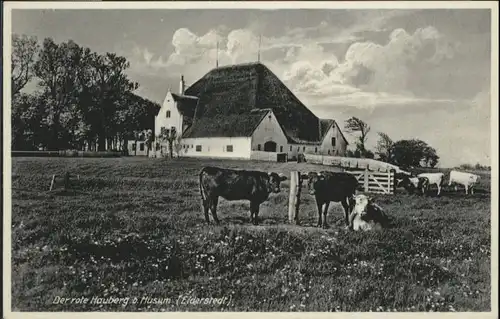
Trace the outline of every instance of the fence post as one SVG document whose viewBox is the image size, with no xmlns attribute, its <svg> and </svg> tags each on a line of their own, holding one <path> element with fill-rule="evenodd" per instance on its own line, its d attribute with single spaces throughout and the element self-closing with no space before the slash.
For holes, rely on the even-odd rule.
<svg viewBox="0 0 500 319">
<path fill-rule="evenodd" d="M 70 174 L 69 172 L 65 172 L 64 177 L 64 189 L 69 189 L 70 187 Z"/>
<path fill-rule="evenodd" d="M 396 181 L 395 174 L 396 170 L 394 169 L 390 169 L 389 171 L 391 175 L 391 180 L 393 184 L 392 183 L 392 188 L 391 190 L 393 194 L 396 193 Z"/>
<path fill-rule="evenodd" d="M 369 192 L 369 180 L 368 169 L 365 169 L 364 174 L 364 190 L 365 192 Z"/>
<path fill-rule="evenodd" d="M 292 171 L 290 178 L 290 189 L 289 200 L 288 217 L 288 221 L 291 223 L 295 222 L 295 225 L 299 223 L 298 217 L 300 201 L 301 187 L 301 177 L 299 171 Z"/>
<path fill-rule="evenodd" d="M 389 194 L 392 194 L 391 181 L 391 175 L 392 175 L 390 171 L 391 170 L 387 170 L 387 175 L 388 173 L 387 178 L 388 176 L 387 181 L 388 179 L 387 189 Z"/>
<path fill-rule="evenodd" d="M 49 191 L 51 191 L 53 188 L 55 180 L 56 175 L 54 174 L 52 177 L 51 183 Z"/>
</svg>

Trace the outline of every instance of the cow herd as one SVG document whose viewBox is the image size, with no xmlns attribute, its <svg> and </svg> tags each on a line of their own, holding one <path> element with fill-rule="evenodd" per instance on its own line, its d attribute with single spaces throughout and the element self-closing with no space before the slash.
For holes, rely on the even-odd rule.
<svg viewBox="0 0 500 319">
<path fill-rule="evenodd" d="M 441 189 L 445 182 L 445 177 L 444 173 L 422 173 L 415 176 L 410 174 L 400 173 L 396 175 L 396 184 L 405 188 L 410 193 L 418 192 L 423 195 L 427 193 L 431 185 L 436 185 L 437 189 L 437 195 L 441 195 Z M 462 185 L 464 187 L 466 196 L 470 191 L 473 195 L 475 186 L 479 181 L 481 176 L 474 174 L 452 170 L 449 175 L 448 186 L 454 185 L 455 191 L 458 191 L 458 185 Z"/>
<path fill-rule="evenodd" d="M 344 219 L 346 227 L 352 230 L 368 230 L 380 228 L 385 228 L 390 225 L 390 218 L 386 215 L 381 207 L 374 203 L 371 197 L 363 194 L 355 194 L 358 187 L 358 181 L 355 176 L 347 172 L 320 171 L 301 175 L 301 180 L 307 180 L 307 186 L 309 194 L 314 196 L 317 207 L 318 217 L 317 227 L 328 227 L 327 218 L 328 207 L 331 202 L 340 203 L 344 210 Z M 260 204 L 267 200 L 271 193 L 280 193 L 280 183 L 288 178 L 272 171 L 268 173 L 254 170 L 237 170 L 214 167 L 209 166 L 202 169 L 199 173 L 199 186 L 203 211 L 206 222 L 210 224 L 209 211 L 214 221 L 218 225 L 217 208 L 219 196 L 229 201 L 238 200 L 248 200 L 250 204 L 250 219 L 253 224 L 257 226 Z M 438 197 L 444 184 L 444 173 L 423 173 L 415 176 L 410 174 L 396 174 L 396 186 L 403 186 L 409 193 L 417 192 L 425 195 L 431 185 L 436 185 Z M 454 170 L 450 172 L 448 186 L 455 185 L 455 191 L 459 184 L 464 186 L 466 194 L 474 192 L 474 187 L 481 178 L 477 175 Z"/>
</svg>

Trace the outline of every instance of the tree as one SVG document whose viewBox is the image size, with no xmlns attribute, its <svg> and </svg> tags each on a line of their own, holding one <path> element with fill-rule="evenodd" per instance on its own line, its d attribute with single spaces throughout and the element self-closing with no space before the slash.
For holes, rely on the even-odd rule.
<svg viewBox="0 0 500 319">
<path fill-rule="evenodd" d="M 437 164 L 439 160 L 439 156 L 436 154 L 436 150 L 433 148 L 429 146 L 425 147 L 424 147 L 422 160 L 425 166 L 434 168 Z"/>
<path fill-rule="evenodd" d="M 63 140 L 66 134 L 64 125 L 61 122 L 61 117 L 63 113 L 67 112 L 70 107 L 77 105 L 78 89 L 77 91 L 76 80 L 79 69 L 82 52 L 82 48 L 72 41 L 58 45 L 51 39 L 47 37 L 44 42 L 34 69 L 36 76 L 40 79 L 39 83 L 47 99 L 48 116 L 50 131 L 50 142 L 49 149 L 55 150 L 67 146 L 67 141 Z"/>
<path fill-rule="evenodd" d="M 11 66 L 12 70 L 11 79 L 11 87 L 12 97 L 18 94 L 28 83 L 32 78 L 34 74 L 34 68 L 39 48 L 36 37 L 31 37 L 31 36 L 12 34 L 12 53 Z"/>
<path fill-rule="evenodd" d="M 368 150 L 365 150 L 363 154 L 362 155 L 363 158 L 374 159 L 375 155 L 372 151 Z"/>
<path fill-rule="evenodd" d="M 145 139 L 147 150 L 147 156 L 149 156 L 149 153 L 152 147 L 152 146 L 154 139 L 154 135 L 151 129 L 147 130 L 146 129 L 144 136 L 145 134 Z"/>
<path fill-rule="evenodd" d="M 174 146 L 177 156 L 179 157 L 181 156 L 182 146 L 181 142 L 182 138 L 182 136 L 180 135 L 178 135 L 175 140 L 175 142 Z"/>
<path fill-rule="evenodd" d="M 385 133 L 379 131 L 378 136 L 379 134 L 379 139 L 377 143 L 376 149 L 376 153 L 379 157 L 381 161 L 388 162 L 390 161 L 391 157 L 392 148 L 394 144 L 394 143 L 390 137 Z"/>
<path fill-rule="evenodd" d="M 130 81 L 125 73 L 130 64 L 126 59 L 112 53 L 98 54 L 71 41 L 56 44 L 50 37 L 44 40 L 39 50 L 32 49 L 29 45 L 33 44 L 33 38 L 18 38 L 22 40 L 14 40 L 13 65 L 13 92 L 24 85 L 32 76 L 37 78 L 40 91 L 34 99 L 24 96 L 18 99 L 20 94 L 13 95 L 13 145 L 20 147 L 25 142 L 34 147 L 32 135 L 35 130 L 30 127 L 37 123 L 44 128 L 43 137 L 35 137 L 45 143 L 47 148 L 53 150 L 68 148 L 82 149 L 87 145 L 90 150 L 103 150 L 120 146 L 126 150 L 128 139 L 134 138 L 134 132 L 154 128 L 154 119 L 160 107 L 157 103 L 152 102 L 133 93 L 138 87 L 137 83 Z M 32 55 L 38 55 L 35 62 L 31 63 L 23 62 Z M 33 116 L 33 122 L 25 117 Z M 39 108 L 41 112 L 35 112 Z"/>
<path fill-rule="evenodd" d="M 132 132 L 139 130 L 149 129 L 154 126 L 154 122 L 155 116 L 160 108 L 160 105 L 143 98 L 131 92 L 127 92 L 121 96 L 114 121 L 116 131 L 119 139 L 123 141 L 123 145 L 127 145 L 127 143 L 130 138 L 134 138 Z"/>
<path fill-rule="evenodd" d="M 117 121 L 118 112 L 122 107 L 126 107 L 126 103 L 123 103 L 123 96 L 138 88 L 138 84 L 129 80 L 125 72 L 131 64 L 124 58 L 112 53 L 108 53 L 101 55 L 93 53 L 86 57 L 86 67 L 81 75 L 79 79 L 86 106 L 87 120 L 91 126 L 94 134 L 98 139 L 98 150 L 105 151 L 106 141 L 115 137 L 119 132 L 119 127 L 115 124 Z"/>
<path fill-rule="evenodd" d="M 177 138 L 177 134 L 175 130 L 169 130 L 162 126 L 160 134 L 158 137 L 159 140 L 164 142 L 165 140 L 168 144 L 169 154 L 171 158 L 173 158 L 174 144 Z"/>
<path fill-rule="evenodd" d="M 46 129 L 46 117 L 47 117 L 44 100 L 44 97 L 36 93 L 28 95 L 29 94 L 20 93 L 13 97 L 12 102 L 12 115 L 11 113 L 12 133 L 11 135 L 12 139 L 12 150 L 36 150 L 39 146 L 43 146 L 47 143 L 46 138 L 47 134 Z"/>
<path fill-rule="evenodd" d="M 402 140 L 395 142 L 392 148 L 391 153 L 391 163 L 395 164 L 402 167 L 418 167 L 427 166 L 434 167 L 438 162 L 439 158 L 436 153 L 435 149 L 431 147 L 423 141 L 416 139 L 409 140 Z"/>
<path fill-rule="evenodd" d="M 360 134 L 357 138 L 356 144 L 356 148 L 359 152 L 361 157 L 365 157 L 366 153 L 365 143 L 367 139 L 367 136 L 370 131 L 370 126 L 360 119 L 356 117 L 351 117 L 346 121 L 345 126 L 346 132 L 350 134 Z"/>
</svg>

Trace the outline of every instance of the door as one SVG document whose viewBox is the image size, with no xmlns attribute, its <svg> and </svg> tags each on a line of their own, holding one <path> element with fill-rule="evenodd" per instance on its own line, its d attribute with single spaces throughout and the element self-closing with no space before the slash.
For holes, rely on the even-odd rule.
<svg viewBox="0 0 500 319">
<path fill-rule="evenodd" d="M 267 152 L 276 152 L 277 145 L 276 143 L 272 141 L 269 141 L 264 144 L 264 151 Z"/>
</svg>

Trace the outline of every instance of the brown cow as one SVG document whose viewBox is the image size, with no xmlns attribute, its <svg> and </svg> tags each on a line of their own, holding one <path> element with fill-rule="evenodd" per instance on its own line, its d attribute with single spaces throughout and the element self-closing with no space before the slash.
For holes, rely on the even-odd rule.
<svg viewBox="0 0 500 319">
<path fill-rule="evenodd" d="M 226 169 L 215 167 L 204 167 L 199 174 L 199 184 L 202 204 L 206 222 L 209 223 L 209 209 L 214 220 L 219 225 L 219 220 L 216 213 L 219 196 L 229 201 L 236 200 L 250 200 L 250 210 L 251 222 L 255 225 L 259 224 L 257 220 L 259 211 L 260 204 L 269 198 L 270 193 L 280 193 L 280 183 L 288 178 L 273 172 L 267 172 L 244 170 L 238 170 Z"/>
</svg>

